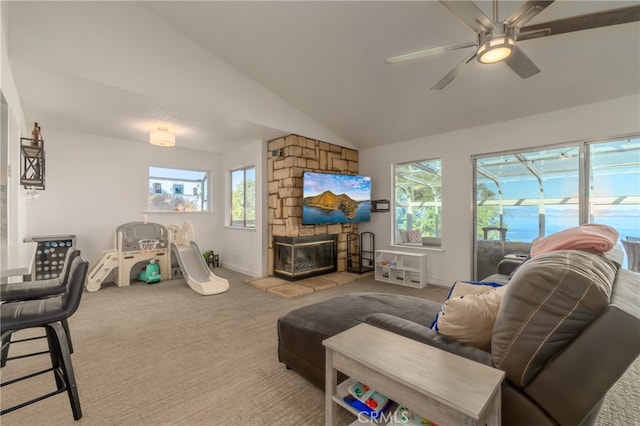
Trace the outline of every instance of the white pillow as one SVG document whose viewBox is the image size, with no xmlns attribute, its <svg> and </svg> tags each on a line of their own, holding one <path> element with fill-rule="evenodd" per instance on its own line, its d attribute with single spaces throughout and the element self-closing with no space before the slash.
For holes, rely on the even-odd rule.
<svg viewBox="0 0 640 426">
<path fill-rule="evenodd" d="M 471 294 L 489 293 L 496 288 L 503 286 L 501 283 L 478 281 L 456 281 L 452 286 L 450 291 L 445 300 L 445 302 L 451 298 Z M 439 332 L 438 325 L 438 318 L 441 313 L 438 313 L 429 327 Z"/>
<path fill-rule="evenodd" d="M 474 294 L 452 297 L 443 304 L 437 318 L 437 328 L 438 332 L 452 337 L 461 342 L 490 352 L 492 329 L 504 294 L 508 286 L 504 286 L 491 290 L 487 293 Z"/>
<path fill-rule="evenodd" d="M 447 299 L 471 294 L 477 294 L 488 293 L 497 288 L 503 285 L 499 283 L 478 281 L 456 281 L 452 287 Z"/>
</svg>

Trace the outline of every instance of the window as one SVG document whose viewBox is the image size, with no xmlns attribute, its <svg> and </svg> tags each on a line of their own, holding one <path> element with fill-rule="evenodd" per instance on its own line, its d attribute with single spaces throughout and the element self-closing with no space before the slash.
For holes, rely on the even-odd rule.
<svg viewBox="0 0 640 426">
<path fill-rule="evenodd" d="M 636 137 L 599 142 L 583 142 L 570 145 L 474 158 L 476 196 L 475 227 L 476 240 L 474 277 L 482 278 L 495 269 L 495 265 L 505 254 L 520 253 L 527 254 L 534 239 L 545 236 L 586 223 L 597 223 L 606 224 L 616 229 L 622 238 L 640 235 L 640 139 Z"/>
<path fill-rule="evenodd" d="M 587 143 L 541 150 L 527 151 L 475 159 L 477 192 L 476 229 L 477 239 L 496 239 L 499 234 L 491 234 L 492 229 L 487 232 L 484 228 L 502 228 L 506 230 L 502 240 L 528 242 L 583 223 L 602 223 L 615 227 L 621 235 L 638 233 L 640 224 L 640 139 L 624 139 L 615 141 Z M 579 188 L 584 180 L 585 191 Z"/>
<path fill-rule="evenodd" d="M 441 159 L 432 159 L 394 165 L 395 211 L 395 243 L 400 245 L 421 246 L 441 246 L 440 238 L 442 225 L 441 220 Z"/>
<path fill-rule="evenodd" d="M 529 242 L 538 237 L 542 237 L 579 224 L 579 195 L 580 177 L 579 146 L 564 147 L 508 154 L 476 159 L 476 235 L 478 239 Z"/>
<path fill-rule="evenodd" d="M 627 237 L 640 237 L 640 138 L 596 143 L 590 143 L 586 145 L 589 160 L 588 215 L 588 222 L 605 224 L 616 228 L 622 240 Z"/>
<path fill-rule="evenodd" d="M 231 226 L 250 228 L 255 228 L 255 209 L 256 205 L 255 200 L 256 195 L 255 180 L 255 167 L 248 167 L 231 171 Z"/>
<path fill-rule="evenodd" d="M 149 167 L 148 196 L 148 202 L 147 211 L 152 212 L 183 212 L 208 211 L 208 171 L 178 169 L 158 167 Z"/>
</svg>

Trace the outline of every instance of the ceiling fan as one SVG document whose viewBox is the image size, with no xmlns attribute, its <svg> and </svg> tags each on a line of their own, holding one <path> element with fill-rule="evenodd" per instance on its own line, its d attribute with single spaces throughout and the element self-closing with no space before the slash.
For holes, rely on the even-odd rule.
<svg viewBox="0 0 640 426">
<path fill-rule="evenodd" d="M 503 61 L 517 74 L 524 79 L 539 73 L 539 69 L 516 43 L 526 40 L 571 32 L 632 22 L 640 20 L 640 5 L 632 6 L 565 18 L 533 25 L 524 25 L 550 5 L 555 0 L 528 0 L 503 21 L 498 21 L 498 0 L 493 0 L 493 19 L 488 18 L 472 1 L 448 0 L 439 1 L 476 32 L 478 38 L 466 42 L 426 49 L 385 59 L 387 65 L 470 47 L 476 48 L 446 75 L 430 89 L 439 90 L 444 88 L 456 78 L 474 58 L 483 63 L 495 63 Z"/>
</svg>

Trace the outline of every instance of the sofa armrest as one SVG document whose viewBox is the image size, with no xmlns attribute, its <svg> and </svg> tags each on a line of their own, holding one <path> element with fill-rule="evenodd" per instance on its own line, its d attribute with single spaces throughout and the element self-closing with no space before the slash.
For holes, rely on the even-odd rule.
<svg viewBox="0 0 640 426">
<path fill-rule="evenodd" d="M 499 274 L 508 276 L 512 274 L 519 266 L 521 266 L 525 259 L 517 259 L 505 258 L 500 261 L 497 267 Z"/>
<path fill-rule="evenodd" d="M 446 335 L 440 334 L 426 326 L 395 316 L 383 313 L 375 313 L 364 316 L 364 322 L 369 324 L 437 348 L 489 366 L 493 366 L 492 361 L 491 354 L 482 350 L 464 344 Z"/>
</svg>

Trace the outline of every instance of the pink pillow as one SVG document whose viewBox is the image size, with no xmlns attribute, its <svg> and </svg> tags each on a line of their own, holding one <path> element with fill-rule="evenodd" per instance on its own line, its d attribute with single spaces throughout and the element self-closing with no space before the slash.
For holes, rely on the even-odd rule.
<svg viewBox="0 0 640 426">
<path fill-rule="evenodd" d="M 559 250 L 582 249 L 592 249 L 603 253 L 612 249 L 618 241 L 619 234 L 615 229 L 607 225 L 595 224 L 585 224 L 578 227 L 568 229 L 545 237 L 534 240 L 531 249 L 531 257 L 534 258 L 542 254 Z"/>
<path fill-rule="evenodd" d="M 422 241 L 421 235 L 419 231 L 415 230 L 409 230 L 411 231 L 407 231 L 407 235 L 409 242 L 414 243 L 421 243 Z"/>
</svg>

